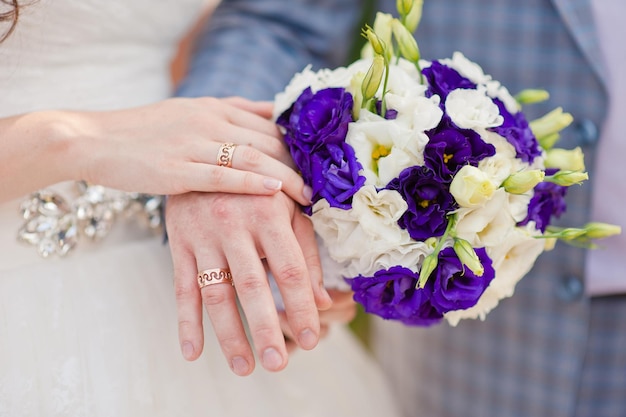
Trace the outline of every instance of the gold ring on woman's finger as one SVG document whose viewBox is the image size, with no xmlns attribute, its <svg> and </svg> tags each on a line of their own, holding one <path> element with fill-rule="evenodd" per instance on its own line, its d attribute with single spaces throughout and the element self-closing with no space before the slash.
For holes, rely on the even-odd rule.
<svg viewBox="0 0 626 417">
<path fill-rule="evenodd" d="M 237 145 L 233 143 L 222 143 L 218 151 L 217 158 L 217 166 L 232 167 L 232 160 L 235 148 Z"/>
<path fill-rule="evenodd" d="M 215 284 L 226 283 L 233 285 L 233 281 L 231 271 L 227 268 L 212 268 L 214 269 L 209 269 L 198 272 L 197 277 L 198 284 L 201 289 L 207 286 Z"/>
</svg>

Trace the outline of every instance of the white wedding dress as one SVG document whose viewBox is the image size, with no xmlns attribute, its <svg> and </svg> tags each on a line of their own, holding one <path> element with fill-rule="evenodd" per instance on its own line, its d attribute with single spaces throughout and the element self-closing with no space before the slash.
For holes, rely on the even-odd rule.
<svg viewBox="0 0 626 417">
<path fill-rule="evenodd" d="M 158 234 L 152 233 L 132 219 L 118 219 L 108 236 L 96 243 L 83 238 L 66 257 L 52 255 L 45 259 L 38 253 L 38 247 L 18 242 L 17 234 L 24 221 L 18 208 L 26 197 L 0 205 L 0 417 L 42 416 L 135 417 L 183 416 L 250 417 L 396 416 L 396 411 L 378 367 L 349 331 L 339 326 L 313 351 L 293 353 L 286 371 L 271 374 L 258 366 L 252 376 L 242 378 L 232 374 L 209 327 L 204 352 L 196 362 L 186 362 L 179 353 L 176 314 L 169 250 Z M 44 109 L 104 110 L 140 105 L 163 99 L 170 94 L 169 62 L 177 45 L 177 39 L 189 28 L 206 2 L 199 0 L 39 0 L 23 8 L 16 31 L 0 47 L 0 117 Z M 69 202 L 74 198 L 71 184 L 58 184 L 52 188 Z"/>
</svg>

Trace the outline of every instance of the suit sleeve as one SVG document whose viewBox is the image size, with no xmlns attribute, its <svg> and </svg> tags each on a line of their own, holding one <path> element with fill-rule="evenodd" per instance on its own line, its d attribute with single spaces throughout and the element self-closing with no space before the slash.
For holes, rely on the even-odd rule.
<svg viewBox="0 0 626 417">
<path fill-rule="evenodd" d="M 187 75 L 179 86 L 176 95 L 189 97 L 208 96 L 222 97 L 235 95 L 258 100 L 271 100 L 277 92 L 281 91 L 296 72 L 300 71 L 310 63 L 314 68 L 331 67 L 343 64 L 357 36 L 363 5 L 362 0 L 225 0 L 217 8 L 195 41 Z"/>
</svg>

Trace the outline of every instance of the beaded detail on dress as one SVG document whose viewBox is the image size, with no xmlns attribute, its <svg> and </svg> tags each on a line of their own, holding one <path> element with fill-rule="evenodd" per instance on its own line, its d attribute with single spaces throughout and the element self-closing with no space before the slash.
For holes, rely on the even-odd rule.
<svg viewBox="0 0 626 417">
<path fill-rule="evenodd" d="M 24 222 L 18 231 L 18 240 L 34 246 L 42 257 L 47 258 L 55 255 L 63 257 L 74 249 L 81 239 L 99 240 L 107 236 L 118 218 L 132 217 L 142 222 L 151 229 L 160 231 L 162 224 L 162 210 L 163 196 L 123 192 L 80 181 L 75 184 L 76 198 L 70 203 L 58 193 L 48 189 L 43 189 L 29 195 L 19 206 Z"/>
</svg>

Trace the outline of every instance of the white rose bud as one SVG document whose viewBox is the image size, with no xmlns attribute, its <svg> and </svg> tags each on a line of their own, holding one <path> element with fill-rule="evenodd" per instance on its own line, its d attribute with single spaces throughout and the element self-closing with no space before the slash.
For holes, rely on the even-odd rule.
<svg viewBox="0 0 626 417">
<path fill-rule="evenodd" d="M 523 194 L 534 188 L 536 185 L 544 180 L 545 174 L 542 170 L 527 170 L 510 175 L 503 183 L 502 185 L 508 193 L 515 194 Z"/>
<path fill-rule="evenodd" d="M 450 192 L 454 197 L 456 201 L 460 206 L 470 208 L 483 206 L 492 197 L 496 189 L 495 185 L 485 173 L 479 169 L 470 165 L 466 165 L 459 170 L 452 181 L 450 188 Z"/>
</svg>

